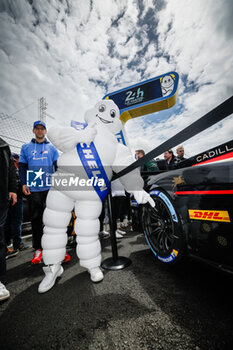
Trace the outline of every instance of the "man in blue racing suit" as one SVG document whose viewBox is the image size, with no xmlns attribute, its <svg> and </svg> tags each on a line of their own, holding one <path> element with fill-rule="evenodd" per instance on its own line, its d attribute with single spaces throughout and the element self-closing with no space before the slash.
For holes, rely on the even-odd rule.
<svg viewBox="0 0 233 350">
<path fill-rule="evenodd" d="M 50 187 L 49 179 L 51 175 L 57 167 L 57 160 L 59 156 L 57 149 L 45 138 L 46 132 L 46 124 L 42 121 L 36 121 L 33 125 L 33 132 L 36 136 L 30 142 L 23 145 L 21 149 L 19 164 L 19 172 L 23 194 L 28 197 L 32 228 L 33 248 L 35 249 L 35 253 L 31 262 L 33 264 L 38 264 L 41 260 L 42 255 L 41 242 L 43 231 L 43 223 L 42 219 L 46 201 L 47 194 Z"/>
</svg>

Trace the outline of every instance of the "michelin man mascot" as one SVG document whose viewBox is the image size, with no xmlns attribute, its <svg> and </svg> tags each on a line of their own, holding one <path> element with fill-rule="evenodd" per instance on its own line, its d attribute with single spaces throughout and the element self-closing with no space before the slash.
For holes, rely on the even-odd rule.
<svg viewBox="0 0 233 350">
<path fill-rule="evenodd" d="M 57 148 L 63 152 L 58 161 L 58 171 L 52 175 L 57 181 L 61 175 L 68 177 L 74 175 L 84 181 L 98 178 L 102 180 L 97 183 L 92 182 L 92 186 L 84 189 L 81 185 L 81 181 L 72 188 L 64 188 L 52 180 L 52 185 L 47 197 L 46 206 L 43 217 L 44 225 L 44 233 L 42 238 L 43 260 L 46 266 L 43 268 L 45 276 L 39 286 L 38 293 L 43 293 L 51 289 L 54 285 L 57 277 L 61 276 L 63 272 L 62 262 L 66 253 L 67 236 L 66 231 L 71 217 L 71 213 L 74 207 L 76 216 L 75 228 L 77 243 L 76 251 L 80 261 L 80 265 L 87 269 L 93 282 L 100 282 L 103 278 L 103 274 L 100 268 L 101 260 L 101 246 L 99 240 L 99 218 L 102 208 L 102 202 L 109 189 L 113 171 L 117 173 L 135 161 L 125 145 L 118 143 L 114 134 L 122 130 L 122 124 L 119 118 L 119 109 L 112 100 L 102 100 L 96 104 L 94 108 L 87 111 L 84 118 L 88 126 L 83 130 L 77 130 L 71 127 L 54 127 L 49 130 L 48 137 Z M 149 202 L 154 207 L 154 201 L 143 189 L 144 184 L 138 169 L 136 169 L 119 179 L 128 193 L 132 193 L 139 204 Z"/>
</svg>

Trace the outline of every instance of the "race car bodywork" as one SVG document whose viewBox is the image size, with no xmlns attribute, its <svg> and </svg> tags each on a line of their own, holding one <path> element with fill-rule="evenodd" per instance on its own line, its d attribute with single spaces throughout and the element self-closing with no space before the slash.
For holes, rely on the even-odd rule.
<svg viewBox="0 0 233 350">
<path fill-rule="evenodd" d="M 165 263 L 174 263 L 186 255 L 197 258 L 217 267 L 233 273 L 233 163 L 230 159 L 233 155 L 233 141 L 223 144 L 180 163 L 180 168 L 150 176 L 147 181 L 146 189 L 155 200 L 155 209 L 149 206 L 139 207 L 138 217 L 141 209 L 141 221 L 147 241 L 151 249 L 158 259 Z"/>
</svg>

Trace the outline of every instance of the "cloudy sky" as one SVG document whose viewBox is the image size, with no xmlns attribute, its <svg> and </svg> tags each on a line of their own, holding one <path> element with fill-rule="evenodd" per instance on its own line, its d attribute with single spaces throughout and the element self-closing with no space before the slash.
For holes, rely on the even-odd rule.
<svg viewBox="0 0 233 350">
<path fill-rule="evenodd" d="M 56 119 L 46 118 L 49 126 L 56 123 L 69 125 L 71 119 L 82 121 L 84 112 L 98 101 L 106 94 L 171 71 L 176 71 L 180 77 L 178 100 L 175 106 L 168 110 L 131 120 L 126 123 L 126 129 L 131 149 L 142 148 L 147 152 L 169 138 L 228 98 L 233 94 L 233 81 L 232 77 L 233 63 L 233 2 L 228 0 L 52 0 L 0 0 L 0 112 L 31 123 L 38 118 L 38 99 L 44 96 L 48 104 L 47 113 Z M 233 117 L 229 116 L 221 123 L 184 143 L 187 156 L 232 139 L 233 135 Z"/>
</svg>

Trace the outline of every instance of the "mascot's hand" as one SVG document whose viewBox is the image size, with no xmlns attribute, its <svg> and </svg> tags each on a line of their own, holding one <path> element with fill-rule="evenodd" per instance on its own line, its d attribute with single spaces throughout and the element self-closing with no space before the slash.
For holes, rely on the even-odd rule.
<svg viewBox="0 0 233 350">
<path fill-rule="evenodd" d="M 67 151 L 71 150 L 75 147 L 78 142 L 76 141 L 78 130 L 77 132 L 74 128 L 68 127 L 64 127 L 60 133 L 59 135 L 60 141 L 59 139 L 60 147 L 63 151 Z"/>
<path fill-rule="evenodd" d="M 76 131 L 76 143 L 84 143 L 88 145 L 93 141 L 97 132 L 96 127 L 96 123 L 88 125 L 84 130 L 78 132 L 78 134 Z"/>
<path fill-rule="evenodd" d="M 73 149 L 78 143 L 83 143 L 90 144 L 94 139 L 97 131 L 96 130 L 95 125 L 90 125 L 92 126 L 87 126 L 85 130 L 79 131 L 75 130 L 75 129 L 70 127 L 66 127 L 62 129 L 62 132 L 60 132 L 59 139 L 60 148 L 64 151 L 66 152 Z"/>
<path fill-rule="evenodd" d="M 149 204 L 153 207 L 155 207 L 155 203 L 153 199 L 151 197 L 146 191 L 142 190 L 140 191 L 134 191 L 131 193 L 135 196 L 134 197 L 138 204 L 144 204 L 148 202 L 149 202 Z"/>
</svg>

